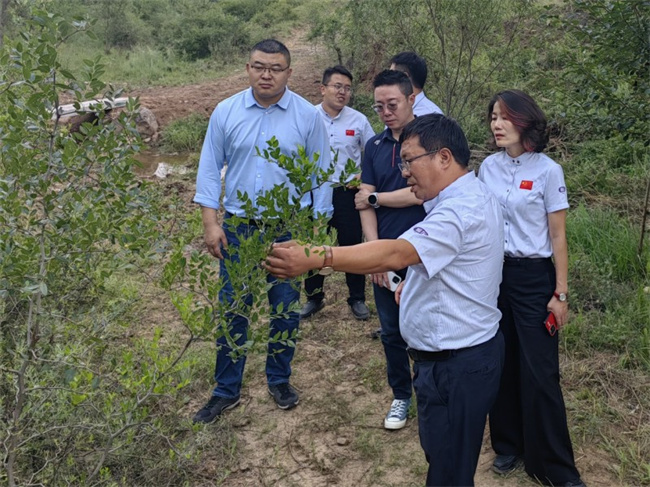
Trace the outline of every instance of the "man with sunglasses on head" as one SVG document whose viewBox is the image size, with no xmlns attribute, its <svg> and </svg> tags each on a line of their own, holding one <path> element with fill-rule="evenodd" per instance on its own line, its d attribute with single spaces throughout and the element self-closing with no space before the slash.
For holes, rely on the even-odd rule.
<svg viewBox="0 0 650 487">
<path fill-rule="evenodd" d="M 396 238 L 426 216 L 420 201 L 408 189 L 399 167 L 401 145 L 399 141 L 403 128 L 414 119 L 412 107 L 415 99 L 410 80 L 404 72 L 393 70 L 384 70 L 376 76 L 373 82 L 375 103 L 373 108 L 387 128 L 368 142 L 365 147 L 362 169 L 360 194 L 365 192 L 367 204 L 358 205 L 364 234 L 367 241 Z M 404 428 L 406 423 L 412 395 L 411 369 L 405 343 L 399 331 L 399 307 L 396 303 L 394 292 L 390 291 L 389 275 L 384 272 L 372 274 L 375 303 L 381 327 L 380 337 L 385 351 L 388 383 L 392 389 L 394 398 L 384 421 L 384 427 L 391 430 Z M 401 278 L 405 278 L 406 268 L 395 271 Z M 382 200 L 377 197 L 381 192 Z"/>
<path fill-rule="evenodd" d="M 413 111 L 415 117 L 433 113 L 443 113 L 441 109 L 424 94 L 423 89 L 427 79 L 428 71 L 426 61 L 414 52 L 409 51 L 400 53 L 391 58 L 390 63 L 390 69 L 400 71 L 406 74 L 411 82 L 414 96 Z M 408 194 L 402 193 L 399 197 L 396 195 L 388 195 L 378 192 L 371 196 L 371 193 L 363 189 L 358 192 L 355 201 L 357 210 L 367 209 L 370 205 L 368 201 L 369 198 L 379 204 L 390 207 L 397 198 L 398 203 L 401 204 L 401 197 L 408 197 Z M 371 337 L 375 339 L 381 337 L 381 328 L 371 333 Z"/>
<path fill-rule="evenodd" d="M 227 261 L 238 262 L 239 239 L 258 229 L 256 220 L 248 220 L 236 226 L 228 222 L 233 216 L 250 218 L 245 213 L 244 204 L 238 197 L 238 192 L 245 192 L 255 205 L 257 196 L 282 183 L 292 188 L 284 170 L 257 155 L 256 148 L 263 150 L 272 136 L 277 139 L 282 153 L 288 155 L 296 154 L 298 146 L 303 146 L 311 159 L 318 152 L 320 168 L 327 169 L 331 161 L 328 134 L 317 110 L 311 103 L 286 88 L 291 75 L 290 54 L 285 45 L 275 39 L 266 39 L 252 47 L 246 68 L 250 84 L 249 88 L 219 103 L 211 115 L 199 162 L 195 200 L 201 207 L 205 242 L 209 252 L 220 260 L 220 272 L 225 284 L 219 295 L 220 302 L 233 302 L 234 292 L 228 273 Z M 225 411 L 239 404 L 246 355 L 233 359 L 229 337 L 240 347 L 246 343 L 248 323 L 246 317 L 228 314 L 228 330 L 217 339 L 217 354 L 214 378 L 217 383 L 207 404 L 194 415 L 194 423 L 211 423 Z M 299 395 L 290 384 L 291 364 L 295 347 L 269 342 L 266 369 L 268 390 L 280 409 L 291 409 L 299 403 Z M 270 288 L 267 296 L 272 309 L 286 309 L 299 300 L 299 289 L 294 281 L 278 281 L 269 277 Z M 313 207 L 314 214 L 332 215 L 331 186 L 324 185 L 304 197 L 300 203 L 302 208 Z M 292 311 L 272 318 L 268 336 L 287 333 L 291 337 L 299 324 L 298 312 Z M 225 214 L 221 225 L 218 214 L 222 193 Z M 228 168 L 222 185 L 221 172 L 226 163 Z"/>
<path fill-rule="evenodd" d="M 353 76 L 345 67 L 338 65 L 324 70 L 321 87 L 322 101 L 317 107 L 329 134 L 330 145 L 337 158 L 333 181 L 340 184 L 333 188 L 333 216 L 329 223 L 330 227 L 336 228 L 339 246 L 355 245 L 362 242 L 362 231 L 359 213 L 355 208 L 354 198 L 359 189 L 351 183 L 353 179 L 358 179 L 359 175 L 347 175 L 347 180 L 341 180 L 348 160 L 352 160 L 360 172 L 362 150 L 369 139 L 375 135 L 373 130 L 366 116 L 348 106 L 351 97 Z M 349 292 L 348 303 L 354 317 L 359 320 L 366 320 L 369 316 L 369 310 L 365 303 L 365 275 L 346 273 L 346 282 Z M 305 280 L 305 288 L 307 300 L 300 314 L 301 319 L 309 318 L 324 307 L 324 276 L 318 273 Z"/>
</svg>

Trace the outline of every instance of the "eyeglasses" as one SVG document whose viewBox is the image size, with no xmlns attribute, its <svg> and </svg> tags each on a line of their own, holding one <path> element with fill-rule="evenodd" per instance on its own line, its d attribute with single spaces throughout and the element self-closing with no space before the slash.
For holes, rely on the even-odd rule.
<svg viewBox="0 0 650 487">
<path fill-rule="evenodd" d="M 269 67 L 261 65 L 250 65 L 250 67 L 255 73 L 260 74 L 268 71 L 270 75 L 276 75 L 281 73 L 289 69 L 289 66 L 282 68 L 278 66 L 273 66 Z"/>
<path fill-rule="evenodd" d="M 373 105 L 372 108 L 376 113 L 381 114 L 386 110 L 390 112 L 394 112 L 398 109 L 399 105 L 399 103 L 392 102 L 385 105 L 379 104 Z"/>
<path fill-rule="evenodd" d="M 398 164 L 398 167 L 401 172 L 410 172 L 411 166 L 412 163 L 419 158 L 437 153 L 440 149 L 439 149 L 432 151 L 416 156 L 409 160 L 402 159 L 402 162 Z"/>
<path fill-rule="evenodd" d="M 333 84 L 325 85 L 325 86 L 334 88 L 335 91 L 338 92 L 342 91 L 347 94 L 352 92 L 352 87 L 350 86 L 344 85 L 337 83 L 338 84 Z"/>
</svg>

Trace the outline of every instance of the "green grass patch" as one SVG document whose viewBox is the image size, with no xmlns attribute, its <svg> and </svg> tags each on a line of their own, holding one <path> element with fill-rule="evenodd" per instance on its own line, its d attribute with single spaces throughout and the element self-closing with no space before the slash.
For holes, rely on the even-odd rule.
<svg viewBox="0 0 650 487">
<path fill-rule="evenodd" d="M 195 113 L 185 118 L 175 120 L 168 125 L 162 132 L 162 144 L 163 150 L 170 152 L 179 152 L 196 151 L 200 150 L 208 125 L 208 120 L 201 114 Z"/>
<path fill-rule="evenodd" d="M 587 208 L 584 204 L 569 213 L 567 228 L 569 247 L 572 305 L 574 313 L 571 323 L 565 330 L 565 337 L 573 348 L 582 349 L 586 353 L 593 349 L 614 351 L 621 354 L 621 365 L 628 366 L 633 365 L 650 368 L 650 295 L 647 291 L 650 265 L 650 251 L 646 248 L 642 255 L 638 255 L 639 232 L 628 219 L 621 218 L 617 212 L 606 208 Z"/>
</svg>

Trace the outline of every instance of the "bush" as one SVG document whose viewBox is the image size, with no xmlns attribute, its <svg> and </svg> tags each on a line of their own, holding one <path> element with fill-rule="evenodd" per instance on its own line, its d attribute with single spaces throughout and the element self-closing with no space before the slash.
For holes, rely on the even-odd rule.
<svg viewBox="0 0 650 487">
<path fill-rule="evenodd" d="M 609 137 L 613 134 L 619 135 L 631 143 L 648 145 L 647 135 L 650 130 L 650 121 L 648 97 L 650 90 L 650 66 L 647 61 L 650 57 L 650 24 L 647 20 L 650 15 L 650 4 L 644 0 L 573 0 L 555 18 L 569 48 L 564 75 L 564 82 L 557 87 L 563 94 L 562 104 L 565 108 L 575 134 L 580 138 Z"/>
<path fill-rule="evenodd" d="M 247 25 L 236 17 L 224 13 L 219 4 L 210 2 L 197 8 L 197 6 L 190 6 L 164 26 L 165 35 L 162 41 L 172 46 L 180 54 L 191 60 L 201 59 L 211 57 L 224 61 L 248 49 L 250 42 Z"/>
<path fill-rule="evenodd" d="M 157 404 L 184 387 L 188 381 L 175 368 L 189 365 L 180 354 L 164 348 L 159 331 L 152 331 L 152 336 L 126 343 L 122 341 L 139 285 L 126 278 L 129 268 L 148 263 L 157 240 L 156 219 L 151 213 L 153 202 L 147 186 L 134 178 L 132 157 L 140 143 L 134 121 L 137 104 L 130 99 L 126 111 L 111 121 L 100 110 L 98 124 L 85 123 L 75 135 L 63 130 L 56 114 L 60 90 L 72 95 L 76 101 L 115 96 L 98 78 L 104 71 L 98 61 L 86 61 L 86 71 L 77 77 L 60 67 L 56 46 L 86 26 L 37 10 L 21 36 L 0 52 L 0 105 L 4 107 L 0 123 L 0 198 L 0 375 L 0 401 L 3 419 L 0 436 L 4 452 L 0 483 L 10 485 L 98 485 L 111 477 L 137 479 L 138 471 L 130 468 L 143 451 L 157 452 L 145 459 L 160 466 L 175 448 Z"/>
<path fill-rule="evenodd" d="M 646 186 L 638 183 L 649 176 L 648 167 L 648 154 L 642 146 L 631 144 L 620 135 L 604 139 L 598 139 L 570 145 L 573 155 L 565 167 L 568 187 L 572 198 L 581 198 L 596 197 L 615 206 L 620 206 L 626 199 L 635 199 L 640 206 Z"/>
</svg>

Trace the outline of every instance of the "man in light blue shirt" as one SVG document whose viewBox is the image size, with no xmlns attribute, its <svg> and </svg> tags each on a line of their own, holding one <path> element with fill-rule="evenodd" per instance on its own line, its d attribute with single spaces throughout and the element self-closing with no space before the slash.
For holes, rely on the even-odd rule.
<svg viewBox="0 0 650 487">
<path fill-rule="evenodd" d="M 338 65 L 325 69 L 320 90 L 324 100 L 317 107 L 327 129 L 331 148 L 337 155 L 337 162 L 332 181 L 338 184 L 333 189 L 333 201 L 334 213 L 329 225 L 337 230 L 338 244 L 343 246 L 361 243 L 363 237 L 359 213 L 355 208 L 354 199 L 359 187 L 351 184 L 352 180 L 360 176 L 361 155 L 367 141 L 374 136 L 374 132 L 366 116 L 346 105 L 350 102 L 353 76 L 345 67 Z M 346 273 L 346 282 L 349 294 L 348 303 L 354 317 L 363 321 L 369 317 L 369 310 L 365 303 L 365 275 Z M 325 295 L 323 290 L 324 276 L 317 274 L 305 280 L 305 289 L 307 300 L 300 314 L 301 319 L 308 318 L 323 308 Z M 357 174 L 345 174 L 346 165 L 351 159 L 357 170 Z M 346 179 L 341 179 L 344 174 Z"/>
<path fill-rule="evenodd" d="M 235 227 L 227 222 L 233 216 L 246 217 L 243 203 L 237 196 L 238 192 L 245 192 L 259 211 L 263 210 L 256 202 L 257 197 L 277 185 L 286 184 L 294 196 L 295 189 L 288 180 L 285 170 L 257 155 L 256 148 L 265 149 L 269 140 L 275 137 L 283 154 L 296 154 L 299 146 L 303 146 L 309 158 L 320 153 L 319 166 L 327 170 L 331 160 L 327 133 L 316 109 L 311 103 L 287 89 L 287 83 L 291 74 L 290 53 L 282 43 L 268 38 L 252 48 L 246 68 L 251 87 L 219 103 L 211 116 L 200 158 L 194 201 L 201 205 L 205 241 L 208 251 L 220 260 L 220 273 L 224 281 L 224 287 L 219 296 L 220 301 L 230 303 L 233 299 L 234 292 L 224 260 L 238 261 L 239 237 L 244 238 L 257 228 L 256 216 Z M 232 348 L 225 335 L 217 338 L 217 355 L 215 371 L 216 386 L 209 401 L 194 417 L 195 423 L 211 423 L 223 413 L 239 404 L 245 356 L 234 360 L 231 356 Z M 269 342 L 266 369 L 269 392 L 281 409 L 290 409 L 299 403 L 298 394 L 289 383 L 294 347 Z M 268 293 L 270 306 L 274 309 L 279 306 L 286 310 L 299 299 L 298 285 L 290 282 L 270 280 L 273 284 Z M 325 184 L 303 197 L 300 202 L 301 208 L 313 207 L 314 216 L 332 214 L 331 187 Z M 286 332 L 290 337 L 298 328 L 298 313 L 293 311 L 272 319 L 269 331 L 270 336 Z M 247 321 L 243 316 L 230 317 L 228 334 L 241 348 L 247 337 Z M 221 194 L 225 212 L 223 225 L 218 216 Z M 222 185 L 221 172 L 227 163 L 227 171 Z"/>
<path fill-rule="evenodd" d="M 396 300 L 400 302 L 400 329 L 414 363 L 414 385 L 417 399 L 420 442 L 429 463 L 426 485 L 473 486 L 487 415 L 497 395 L 504 356 L 504 341 L 499 329 L 500 314 L 497 304 L 503 261 L 503 221 L 499 205 L 489 188 L 467 169 L 470 153 L 466 138 L 456 122 L 438 113 L 417 118 L 404 127 L 400 137 L 401 155 L 400 169 L 411 190 L 424 204 L 428 215 L 394 240 L 377 240 L 350 247 L 315 247 L 307 254 L 304 247 L 293 242 L 275 244 L 264 267 L 277 277 L 292 277 L 311 269 L 324 268 L 352 272 L 378 273 L 409 266 L 404 285 L 396 290 Z"/>
<path fill-rule="evenodd" d="M 434 102 L 427 98 L 423 91 L 427 78 L 428 71 L 426 61 L 414 52 L 406 52 L 402 52 L 394 56 L 391 61 L 390 69 L 401 71 L 407 74 L 410 79 L 413 86 L 413 91 L 416 96 L 413 108 L 413 112 L 415 116 L 420 116 L 433 113 L 444 113 Z"/>
</svg>

